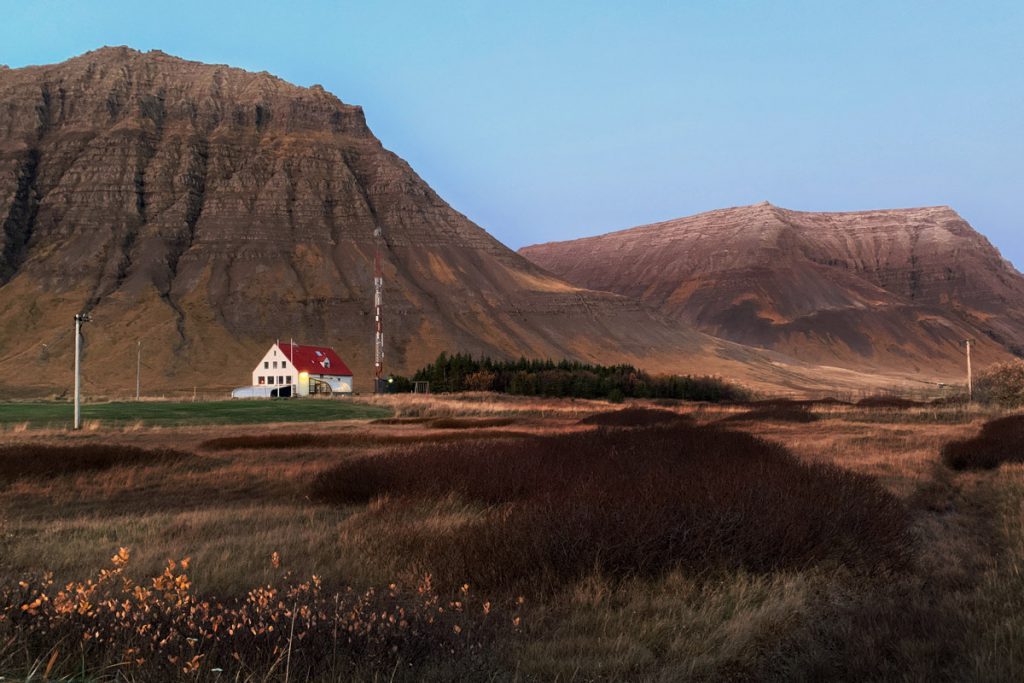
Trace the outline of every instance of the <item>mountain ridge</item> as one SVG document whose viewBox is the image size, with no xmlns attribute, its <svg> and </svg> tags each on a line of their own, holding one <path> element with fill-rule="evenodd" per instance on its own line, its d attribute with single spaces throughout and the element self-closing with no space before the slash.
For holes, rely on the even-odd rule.
<svg viewBox="0 0 1024 683">
<path fill-rule="evenodd" d="M 789 367 L 786 361 L 708 337 L 629 298 L 576 287 L 531 264 L 444 202 L 401 158 L 386 149 L 367 127 L 362 110 L 317 87 L 298 87 L 270 75 L 121 47 L 97 50 L 61 63 L 0 71 L 0 388 L 7 395 L 67 391 L 71 380 L 72 316 L 84 310 L 96 321 L 86 326 L 83 372 L 86 392 L 115 393 L 133 385 L 137 343 L 143 347 L 143 386 L 146 391 L 191 393 L 194 387 L 219 391 L 244 381 L 268 343 L 280 337 L 335 346 L 356 373 L 356 388 L 368 389 L 372 356 L 372 265 L 375 228 L 384 232 L 386 368 L 407 374 L 430 361 L 441 351 L 631 363 L 655 372 L 714 372 L 753 383 L 814 383 L 814 369 Z M 841 381 L 856 383 L 864 378 L 844 374 Z"/>
<path fill-rule="evenodd" d="M 777 350 L 797 358 L 861 370 L 893 370 L 903 368 L 940 377 L 955 377 L 963 362 L 954 338 L 978 337 L 979 360 L 987 362 L 1004 359 L 1024 346 L 1024 278 L 991 243 L 948 206 L 842 212 L 801 212 L 765 203 L 727 208 L 580 239 L 525 247 L 519 252 L 576 285 L 633 296 L 710 334 L 757 347 Z"/>
</svg>

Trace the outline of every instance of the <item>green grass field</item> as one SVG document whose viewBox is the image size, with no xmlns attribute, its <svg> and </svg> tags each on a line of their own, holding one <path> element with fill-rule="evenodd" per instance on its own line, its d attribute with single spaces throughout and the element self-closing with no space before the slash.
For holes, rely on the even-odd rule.
<svg viewBox="0 0 1024 683">
<path fill-rule="evenodd" d="M 388 409 L 341 400 L 228 400 L 205 402 L 117 402 L 82 405 L 82 422 L 99 420 L 102 427 L 112 427 L 128 425 L 141 421 L 146 426 L 203 425 L 220 424 L 246 424 L 276 422 L 305 422 L 389 417 L 392 412 Z M 72 403 L 56 402 L 19 402 L 15 403 L 0 403 L 0 426 L 27 424 L 32 429 L 70 427 L 73 415 Z"/>
</svg>

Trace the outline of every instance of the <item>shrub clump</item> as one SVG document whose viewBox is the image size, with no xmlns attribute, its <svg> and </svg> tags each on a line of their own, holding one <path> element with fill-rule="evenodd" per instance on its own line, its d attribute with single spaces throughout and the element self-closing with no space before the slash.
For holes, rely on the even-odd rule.
<svg viewBox="0 0 1024 683">
<path fill-rule="evenodd" d="M 377 509 L 384 515 L 424 499 L 457 498 L 485 506 L 482 513 L 452 530 L 377 541 L 396 544 L 417 572 L 429 572 L 446 586 L 466 582 L 498 591 L 550 590 L 596 572 L 611 577 L 657 574 L 677 568 L 696 573 L 726 568 L 764 572 L 830 562 L 871 571 L 904 566 L 911 538 L 908 515 L 902 504 L 870 477 L 823 464 L 803 463 L 783 448 L 747 434 L 714 427 L 679 423 L 636 429 L 606 429 L 509 441 L 495 440 L 430 445 L 347 461 L 317 476 L 311 489 L 313 499 L 338 504 L 364 503 L 378 497 L 389 497 Z"/>
<path fill-rule="evenodd" d="M 443 417 L 434 419 L 430 423 L 430 427 L 436 429 L 463 429 L 486 428 L 508 426 L 517 422 L 516 418 L 506 417 L 485 417 L 481 418 L 467 417 Z"/>
<path fill-rule="evenodd" d="M 314 448 L 323 449 L 347 447 L 364 447 L 440 441 L 453 441 L 478 438 L 471 430 L 462 432 L 440 432 L 428 435 L 416 434 L 359 432 L 262 434 L 221 437 L 207 440 L 201 443 L 200 448 L 212 451 L 224 451 L 248 449 L 257 450 L 277 450 L 299 448 Z M 513 431 L 489 432 L 490 436 L 514 437 L 522 435 Z"/>
<path fill-rule="evenodd" d="M 96 578 L 56 588 L 48 577 L 29 577 L 0 584 L 0 672 L 28 674 L 23 679 L 168 681 L 173 680 L 270 680 L 282 678 L 285 670 L 293 680 L 359 680 L 384 670 L 403 680 L 417 680 L 419 671 L 459 667 L 447 674 L 453 678 L 480 678 L 494 663 L 491 644 L 498 635 L 508 636 L 520 627 L 520 600 L 502 604 L 484 601 L 464 587 L 453 596 L 443 597 L 433 588 L 428 576 L 408 591 L 394 584 L 385 589 L 327 591 L 317 576 L 299 582 L 286 573 L 276 582 L 254 588 L 243 598 L 224 600 L 197 595 L 188 576 L 189 560 L 170 561 L 161 575 L 137 583 L 126 573 L 130 551 L 122 547 Z M 274 552 L 272 564 L 278 568 L 280 557 Z"/>
<path fill-rule="evenodd" d="M 103 470 L 122 465 L 150 465 L 182 460 L 192 457 L 189 453 L 168 449 L 149 450 L 127 445 L 94 443 L 78 445 L 52 445 L 27 442 L 23 443 L 0 446 L 0 484 L 8 483 L 18 479 L 54 477 L 72 473 Z"/>
<path fill-rule="evenodd" d="M 578 424 L 585 425 L 616 427 L 639 427 L 668 424 L 683 422 L 688 422 L 690 418 L 670 410 L 663 410 L 635 407 L 614 411 L 596 413 L 580 419 Z"/>
<path fill-rule="evenodd" d="M 921 402 L 905 398 L 890 396 L 875 396 L 871 397 L 867 397 L 857 401 L 856 406 L 866 408 L 878 408 L 903 409 L 919 407 L 927 405 Z"/>
<path fill-rule="evenodd" d="M 976 395 L 982 402 L 995 403 L 1005 407 L 1014 408 L 1024 406 L 1024 360 L 1016 359 L 1011 361 L 994 365 L 983 372 L 979 377 L 976 384 Z"/>
<path fill-rule="evenodd" d="M 1005 462 L 1024 462 L 1024 415 L 1016 415 L 988 422 L 977 436 L 969 439 L 950 442 L 943 447 L 941 455 L 943 463 L 955 470 L 995 469 Z"/>
</svg>

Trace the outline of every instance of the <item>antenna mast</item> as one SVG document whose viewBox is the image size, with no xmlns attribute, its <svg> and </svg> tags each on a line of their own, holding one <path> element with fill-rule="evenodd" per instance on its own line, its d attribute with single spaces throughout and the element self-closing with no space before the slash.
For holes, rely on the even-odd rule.
<svg viewBox="0 0 1024 683">
<path fill-rule="evenodd" d="M 381 250 L 383 238 L 381 226 L 377 225 L 374 230 L 375 248 L 374 283 L 375 321 L 374 383 L 374 393 L 383 393 L 384 358 L 384 341 L 382 315 L 383 303 L 383 281 L 382 258 Z"/>
</svg>

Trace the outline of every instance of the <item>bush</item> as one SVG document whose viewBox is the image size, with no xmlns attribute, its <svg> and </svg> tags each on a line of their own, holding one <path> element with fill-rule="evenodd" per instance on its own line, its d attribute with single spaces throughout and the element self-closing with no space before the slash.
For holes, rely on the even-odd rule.
<svg viewBox="0 0 1024 683">
<path fill-rule="evenodd" d="M 131 446 L 99 443 L 67 446 L 49 445 L 29 442 L 4 446 L 0 446 L 0 485 L 19 479 L 55 477 L 66 474 L 89 471 L 99 471 L 122 465 L 150 465 L 192 458 L 190 454 L 169 449 L 149 450 Z"/>
<path fill-rule="evenodd" d="M 658 410 L 643 408 L 627 408 L 622 410 L 597 413 L 590 415 L 579 420 L 579 424 L 585 425 L 619 427 L 637 427 L 690 421 L 688 417 L 669 410 Z"/>
<path fill-rule="evenodd" d="M 432 587 L 429 577 L 407 590 L 393 584 L 384 590 L 327 592 L 316 575 L 301 583 L 286 573 L 279 581 L 253 588 L 243 599 L 218 600 L 195 593 L 188 575 L 189 561 L 169 562 L 164 573 L 138 584 L 128 576 L 129 550 L 122 547 L 96 578 L 56 588 L 48 577 L 0 581 L 0 670 L 21 680 L 172 681 L 220 680 L 249 681 L 289 680 L 282 668 L 295 680 L 369 680 L 381 671 L 390 672 L 389 680 L 421 680 L 425 671 L 443 679 L 483 680 L 494 667 L 493 641 L 516 632 L 520 621 L 518 604 L 492 604 L 463 589 L 455 597 L 443 598 Z"/>
<path fill-rule="evenodd" d="M 317 476 L 310 491 L 315 500 L 337 504 L 364 503 L 381 496 L 388 497 L 377 514 L 397 514 L 420 499 L 439 500 L 450 496 L 485 506 L 481 513 L 452 530 L 424 533 L 414 530 L 377 535 L 370 542 L 392 544 L 372 551 L 405 557 L 411 572 L 428 572 L 444 585 L 453 586 L 466 582 L 496 591 L 551 590 L 595 572 L 611 577 L 655 575 L 678 567 L 692 573 L 739 568 L 759 572 L 801 568 L 828 561 L 871 572 L 900 567 L 907 561 L 911 538 L 908 515 L 901 503 L 871 478 L 829 465 L 803 463 L 781 447 L 746 434 L 709 426 L 678 423 L 639 429 L 603 430 L 514 440 L 494 440 L 430 445 L 347 461 Z"/>
<path fill-rule="evenodd" d="M 1005 407 L 1014 408 L 1024 406 L 1024 360 L 1015 360 L 995 365 L 984 371 L 978 378 L 976 385 L 976 396 L 981 402 L 995 403 Z"/>
<path fill-rule="evenodd" d="M 430 421 L 430 427 L 436 429 L 472 429 L 508 426 L 517 423 L 516 418 L 506 417 L 483 417 L 479 418 L 471 417 L 445 417 L 434 419 Z"/>
<path fill-rule="evenodd" d="M 970 439 L 951 442 L 943 447 L 941 455 L 943 462 L 952 469 L 961 470 L 994 469 L 1004 462 L 1024 462 L 1024 415 L 1016 415 L 992 421 L 986 424 L 977 436 Z"/>
<path fill-rule="evenodd" d="M 924 406 L 928 404 L 909 399 L 891 396 L 875 396 L 863 398 L 856 403 L 857 407 L 872 408 L 881 408 L 904 409 Z"/>
<path fill-rule="evenodd" d="M 470 431 L 462 432 L 439 432 L 434 434 L 404 433 L 343 432 L 263 434 L 213 438 L 200 443 L 200 448 L 213 451 L 224 451 L 248 449 L 259 450 L 277 450 L 303 448 L 323 448 L 364 447 L 440 441 L 453 441 L 480 438 Z M 495 418 L 490 422 L 468 424 L 468 420 L 458 428 L 467 429 L 474 427 L 490 427 L 513 423 L 513 419 Z M 412 418 L 411 424 L 429 422 L 431 427 L 445 428 L 444 423 L 434 418 Z M 512 431 L 498 432 L 489 432 L 487 436 L 518 437 L 527 435 Z M 401 424 L 397 420 L 410 420 L 406 418 L 388 418 L 385 424 Z M 462 421 L 453 417 L 453 423 Z"/>
</svg>

